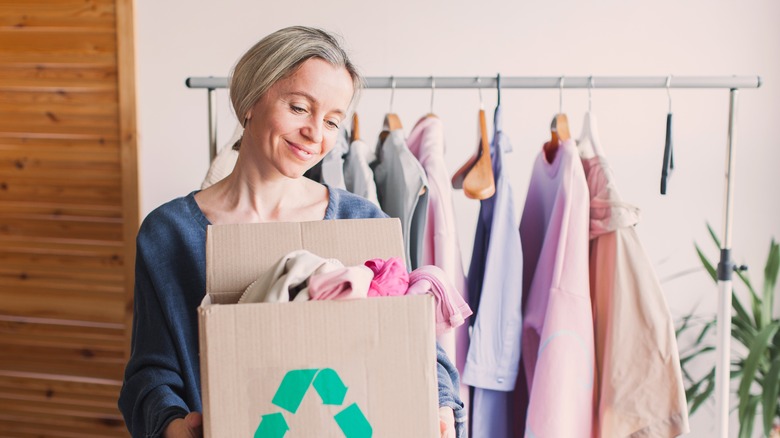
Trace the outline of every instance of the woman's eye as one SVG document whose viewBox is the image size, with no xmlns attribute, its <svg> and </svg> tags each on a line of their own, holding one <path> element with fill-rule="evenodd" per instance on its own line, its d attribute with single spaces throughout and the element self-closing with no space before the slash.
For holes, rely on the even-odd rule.
<svg viewBox="0 0 780 438">
<path fill-rule="evenodd" d="M 331 120 L 326 120 L 326 124 L 330 127 L 334 129 L 338 129 L 339 127 L 339 123 Z"/>
<path fill-rule="evenodd" d="M 291 109 L 294 113 L 301 114 L 306 112 L 306 109 L 301 107 L 292 105 L 291 108 Z"/>
</svg>

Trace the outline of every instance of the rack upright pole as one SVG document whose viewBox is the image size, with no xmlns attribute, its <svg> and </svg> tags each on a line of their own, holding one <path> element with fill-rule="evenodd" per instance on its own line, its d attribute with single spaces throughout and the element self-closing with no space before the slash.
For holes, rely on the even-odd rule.
<svg viewBox="0 0 780 438">
<path fill-rule="evenodd" d="M 716 411 L 718 418 L 718 428 L 717 437 L 722 438 L 728 438 L 729 429 L 730 361 L 731 326 L 732 290 L 732 282 L 734 266 L 731 256 L 733 217 L 733 199 L 735 156 L 735 141 L 737 89 L 731 88 L 730 93 L 729 118 L 727 141 L 726 169 L 725 178 L 724 221 L 724 230 L 717 273 L 719 294 L 718 301 L 717 334 L 717 355 L 715 389 L 716 403 Z"/>
</svg>

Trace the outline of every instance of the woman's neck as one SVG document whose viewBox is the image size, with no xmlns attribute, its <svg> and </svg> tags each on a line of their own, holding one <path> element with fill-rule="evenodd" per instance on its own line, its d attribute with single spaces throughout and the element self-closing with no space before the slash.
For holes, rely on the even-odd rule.
<svg viewBox="0 0 780 438">
<path fill-rule="evenodd" d="M 240 158 L 233 172 L 224 179 L 197 194 L 196 199 L 201 209 L 212 224 L 243 223 L 252 223 L 278 221 L 306 221 L 323 219 L 328 202 L 328 192 L 325 187 L 304 177 L 290 178 L 280 175 L 269 178 L 256 168 L 249 170 L 240 164 Z"/>
</svg>

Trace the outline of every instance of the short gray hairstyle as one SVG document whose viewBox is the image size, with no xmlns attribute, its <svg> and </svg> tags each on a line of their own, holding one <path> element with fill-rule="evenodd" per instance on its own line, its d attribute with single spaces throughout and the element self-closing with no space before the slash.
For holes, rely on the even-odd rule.
<svg viewBox="0 0 780 438">
<path fill-rule="evenodd" d="M 291 26 L 274 32 L 263 38 L 245 53 L 234 67 L 230 79 L 230 97 L 237 119 L 243 124 L 250 109 L 277 81 L 293 74 L 309 58 L 319 58 L 336 67 L 344 67 L 350 75 L 353 82 L 353 102 L 363 85 L 363 78 L 349 59 L 336 36 L 320 29 L 301 26 Z"/>
</svg>

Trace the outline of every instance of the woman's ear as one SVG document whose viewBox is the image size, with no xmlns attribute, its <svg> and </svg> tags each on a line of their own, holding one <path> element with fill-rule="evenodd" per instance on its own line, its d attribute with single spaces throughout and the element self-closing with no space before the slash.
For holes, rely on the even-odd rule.
<svg viewBox="0 0 780 438">
<path fill-rule="evenodd" d="M 243 122 L 242 127 L 244 127 L 245 128 L 247 123 L 250 118 L 251 120 L 251 110 L 249 110 L 246 115 Z"/>
</svg>

